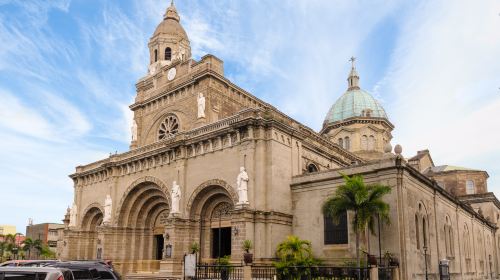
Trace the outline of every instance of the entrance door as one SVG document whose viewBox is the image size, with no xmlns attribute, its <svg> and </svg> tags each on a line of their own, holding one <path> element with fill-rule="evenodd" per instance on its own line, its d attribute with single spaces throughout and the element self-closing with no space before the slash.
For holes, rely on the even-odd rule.
<svg viewBox="0 0 500 280">
<path fill-rule="evenodd" d="M 154 235 L 155 239 L 155 245 L 156 243 L 155 252 L 155 259 L 157 260 L 161 260 L 162 258 L 163 253 L 164 243 L 163 235 L 159 234 L 161 235 Z"/>
<path fill-rule="evenodd" d="M 222 228 L 213 228 L 212 231 L 212 258 L 217 258 L 231 255 L 231 227 L 224 227 Z"/>
</svg>

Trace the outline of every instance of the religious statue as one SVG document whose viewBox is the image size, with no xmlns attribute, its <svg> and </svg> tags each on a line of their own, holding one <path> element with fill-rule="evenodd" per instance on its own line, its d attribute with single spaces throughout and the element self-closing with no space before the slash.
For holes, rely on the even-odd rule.
<svg viewBox="0 0 500 280">
<path fill-rule="evenodd" d="M 239 199 L 238 205 L 239 204 L 248 204 L 248 197 L 247 193 L 248 189 L 248 185 L 249 177 L 245 169 L 245 167 L 240 167 L 240 172 L 238 176 L 237 177 L 237 188 Z"/>
<path fill-rule="evenodd" d="M 172 205 L 170 213 L 173 214 L 177 214 L 179 213 L 181 194 L 180 186 L 175 182 L 177 181 L 173 181 L 173 184 L 171 194 L 171 201 Z"/>
<path fill-rule="evenodd" d="M 70 219 L 69 226 L 71 227 L 75 227 L 77 223 L 77 207 L 76 203 L 73 203 L 73 204 L 70 211 Z"/>
<path fill-rule="evenodd" d="M 205 98 L 201 92 L 200 94 L 199 92 L 197 101 L 198 103 L 198 118 L 205 118 Z"/>
<path fill-rule="evenodd" d="M 110 195 L 108 194 L 107 193 L 104 204 L 104 213 L 103 224 L 109 224 L 111 220 L 112 214 L 112 199 Z"/>
<path fill-rule="evenodd" d="M 132 141 L 136 141 L 137 139 L 137 124 L 135 120 L 134 119 L 132 125 L 131 129 L 132 137 Z"/>
</svg>

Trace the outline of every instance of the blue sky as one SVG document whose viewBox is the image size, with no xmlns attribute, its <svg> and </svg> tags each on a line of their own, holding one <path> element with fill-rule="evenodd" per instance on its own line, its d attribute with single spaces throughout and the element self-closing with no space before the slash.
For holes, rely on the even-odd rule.
<svg viewBox="0 0 500 280">
<path fill-rule="evenodd" d="M 177 0 L 176 5 L 190 40 L 195 60 L 209 52 L 224 60 L 226 76 L 238 85 L 316 130 L 320 129 L 323 119 L 331 104 L 345 91 L 350 56 L 357 56 L 362 87 L 380 100 L 396 127 L 392 144 L 402 144 L 404 155 L 410 157 L 421 149 L 430 149 L 436 164 L 449 164 L 484 169 L 490 174 L 489 189 L 500 195 L 500 10 L 500 2 L 484 0 L 479 6 L 473 1 L 406 1 L 255 0 L 243 1 L 220 0 Z M 148 61 L 147 42 L 169 4 L 168 0 L 26 0 L 20 1 L 0 0 L 0 224 L 15 224 L 22 233 L 29 217 L 36 222 L 60 222 L 73 197 L 72 181 L 66 176 L 74 171 L 74 167 L 106 157 L 111 152 L 128 150 L 131 116 L 128 107 L 135 97 L 135 82 L 146 74 Z"/>
</svg>

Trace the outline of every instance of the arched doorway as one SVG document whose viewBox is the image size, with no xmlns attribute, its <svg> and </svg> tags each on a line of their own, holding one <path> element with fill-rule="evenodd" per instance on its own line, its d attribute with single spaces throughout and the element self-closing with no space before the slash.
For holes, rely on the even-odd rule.
<svg viewBox="0 0 500 280">
<path fill-rule="evenodd" d="M 102 211 L 99 207 L 95 205 L 91 205 L 84 213 L 85 213 L 82 220 L 82 227 L 81 225 L 82 233 L 82 240 L 87 242 L 81 242 L 82 250 L 79 250 L 82 255 L 78 256 L 83 259 L 99 259 L 103 256 L 100 255 L 101 251 L 99 249 L 99 243 L 97 232 L 97 227 L 101 225 L 103 220 L 103 215 Z"/>
<path fill-rule="evenodd" d="M 131 260 L 162 260 L 163 242 L 163 235 L 165 231 L 165 227 L 166 219 L 169 214 L 170 204 L 167 190 L 152 182 L 145 181 L 134 186 L 127 192 L 122 200 L 118 213 L 117 224 L 124 232 L 125 245 L 122 252 L 117 254 Z"/>
<path fill-rule="evenodd" d="M 187 204 L 191 205 L 190 210 L 190 218 L 196 220 L 199 233 L 200 254 L 201 258 L 206 260 L 231 255 L 234 244 L 232 233 L 232 212 L 237 199 L 233 192 L 228 191 L 231 187 L 230 186 L 210 185 L 206 185 L 196 192 L 194 199 Z"/>
</svg>

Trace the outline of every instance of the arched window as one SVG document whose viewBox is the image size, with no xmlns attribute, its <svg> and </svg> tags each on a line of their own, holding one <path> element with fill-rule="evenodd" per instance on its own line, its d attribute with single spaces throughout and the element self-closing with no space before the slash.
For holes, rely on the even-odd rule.
<svg viewBox="0 0 500 280">
<path fill-rule="evenodd" d="M 467 180 L 466 183 L 466 194 L 473 194 L 477 193 L 475 191 L 475 185 L 473 180 Z"/>
<path fill-rule="evenodd" d="M 172 56 L 171 48 L 169 47 L 168 46 L 165 50 L 165 60 L 166 60 L 170 61 Z"/>
<path fill-rule="evenodd" d="M 453 235 L 451 221 L 447 215 L 446 218 L 446 222 L 444 226 L 445 249 L 445 250 L 447 258 L 448 257 L 452 257 L 453 255 Z"/>
<path fill-rule="evenodd" d="M 415 228 L 416 238 L 416 242 L 417 250 L 421 249 L 420 248 L 420 239 L 419 222 L 418 217 L 419 216 L 415 215 Z"/>
<path fill-rule="evenodd" d="M 308 174 L 309 173 L 319 172 L 318 171 L 318 169 L 316 165 L 312 163 L 310 163 L 307 167 Z"/>
<path fill-rule="evenodd" d="M 339 218 L 339 220 L 337 224 L 333 222 L 333 219 L 329 217 L 324 217 L 324 245 L 333 244 L 348 244 L 348 231 L 347 212 L 344 212 Z"/>
<path fill-rule="evenodd" d="M 343 138 L 339 138 L 338 141 L 338 145 L 343 148 L 344 148 Z"/>
<path fill-rule="evenodd" d="M 368 137 L 365 135 L 364 134 L 361 138 L 361 150 L 367 150 L 368 148 Z"/>
<path fill-rule="evenodd" d="M 428 249 L 427 238 L 427 227 L 426 220 L 424 217 L 422 220 L 422 227 L 423 231 L 422 229 L 423 241 L 423 247 L 427 247 Z"/>
<path fill-rule="evenodd" d="M 158 58 L 158 52 L 155 48 L 154 53 L 154 62 L 157 62 Z"/>
<path fill-rule="evenodd" d="M 368 150 L 374 150 L 375 148 L 375 138 L 372 134 L 370 137 L 369 135 L 368 142 Z"/>
<path fill-rule="evenodd" d="M 346 136 L 344 139 L 344 147 L 346 150 L 350 150 L 351 145 L 350 140 L 350 138 Z"/>
</svg>

